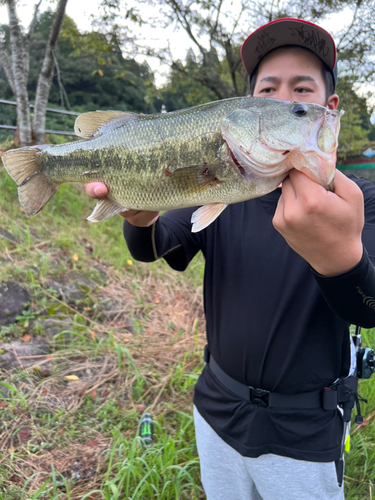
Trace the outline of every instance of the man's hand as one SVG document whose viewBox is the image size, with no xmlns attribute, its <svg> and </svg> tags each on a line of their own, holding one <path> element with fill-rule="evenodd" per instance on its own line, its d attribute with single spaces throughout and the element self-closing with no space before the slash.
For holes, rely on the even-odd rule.
<svg viewBox="0 0 375 500">
<path fill-rule="evenodd" d="M 144 211 L 130 210 L 119 214 L 130 223 L 135 226 L 142 227 L 147 227 L 152 225 L 158 218 L 161 212 L 149 211 Z M 99 199 L 107 195 L 108 191 L 107 187 L 103 184 L 98 182 L 94 182 L 86 185 L 86 192 L 91 198 Z"/>
<path fill-rule="evenodd" d="M 293 169 L 282 183 L 282 193 L 273 220 L 274 227 L 285 239 L 289 246 L 308 262 L 315 271 L 324 276 L 331 276 L 340 274 L 354 267 L 361 259 L 363 251 L 361 236 L 364 223 L 364 205 L 362 192 L 357 185 L 336 169 L 334 183 L 334 193 L 328 191 L 299 171 Z"/>
</svg>

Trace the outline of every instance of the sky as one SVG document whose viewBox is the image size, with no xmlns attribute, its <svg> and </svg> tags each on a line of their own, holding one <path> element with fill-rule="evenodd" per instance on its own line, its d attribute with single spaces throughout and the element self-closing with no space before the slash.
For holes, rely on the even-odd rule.
<svg viewBox="0 0 375 500">
<path fill-rule="evenodd" d="M 147 28 L 147 43 L 156 48 L 160 48 L 164 47 L 167 40 L 169 42 L 173 55 L 183 60 L 188 49 L 192 46 L 192 42 L 186 33 L 182 30 L 177 30 L 175 26 L 171 25 L 167 28 L 157 28 L 151 29 Z M 98 14 L 98 6 L 101 0 L 69 0 L 67 6 L 67 14 L 74 20 L 81 31 L 89 31 L 92 29 L 91 24 L 91 14 Z M 167 79 L 169 69 L 167 65 L 161 65 L 159 61 L 151 57 L 147 58 L 141 54 L 134 57 L 140 64 L 146 59 L 155 76 L 155 82 L 157 86 L 163 85 Z M 28 26 L 32 18 L 36 1 L 30 0 L 19 0 L 18 5 L 18 14 L 21 21 L 24 26 Z M 333 25 L 337 29 L 345 25 L 350 17 L 350 11 L 345 11 L 339 15 L 335 15 L 321 23 L 322 27 L 330 31 Z M 144 18 L 156 16 L 158 8 L 156 4 L 154 7 L 147 5 L 147 11 L 145 6 L 133 0 L 134 4 L 140 9 L 141 14 Z M 0 24 L 3 22 L 8 22 L 8 15 L 6 6 L 0 6 Z M 373 93 L 374 98 L 370 100 L 371 104 L 375 106 L 375 85 L 369 85 L 362 88 L 360 93 L 369 91 Z M 232 10 L 236 11 L 236 4 L 239 4 L 239 0 L 225 0 Z M 51 3 L 49 0 L 42 0 L 41 11 L 46 10 Z M 139 37 L 143 37 L 146 29 L 142 28 L 138 32 L 134 29 L 135 34 Z M 127 4 L 132 5 L 131 0 Z M 375 123 L 375 112 L 373 118 Z M 52 2 L 54 6 L 57 2 Z"/>
</svg>

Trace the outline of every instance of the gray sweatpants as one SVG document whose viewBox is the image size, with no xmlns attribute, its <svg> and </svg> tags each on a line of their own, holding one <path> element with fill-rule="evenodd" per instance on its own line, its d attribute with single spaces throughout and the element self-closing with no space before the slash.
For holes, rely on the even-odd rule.
<svg viewBox="0 0 375 500">
<path fill-rule="evenodd" d="M 335 463 L 321 463 L 302 461 L 270 454 L 263 455 L 257 458 L 244 457 L 223 441 L 198 412 L 194 407 L 194 415 L 197 447 L 200 460 L 201 476 L 203 486 L 208 500 L 344 500 L 343 487 L 338 488 Z"/>
</svg>

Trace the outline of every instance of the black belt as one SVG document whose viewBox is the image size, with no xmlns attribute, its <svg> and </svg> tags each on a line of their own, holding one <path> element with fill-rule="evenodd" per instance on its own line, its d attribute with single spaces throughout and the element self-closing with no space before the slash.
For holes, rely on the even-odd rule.
<svg viewBox="0 0 375 500">
<path fill-rule="evenodd" d="M 209 352 L 207 344 L 204 353 L 204 361 L 208 364 L 210 369 L 223 385 L 237 395 L 259 406 L 268 407 L 298 409 L 312 409 L 319 408 L 333 409 L 337 406 L 337 401 L 329 408 L 327 408 L 323 401 L 325 395 L 325 391 L 320 390 L 312 392 L 295 394 L 281 394 L 254 387 L 248 386 L 239 382 L 228 375 L 221 369 Z M 334 392 L 327 388 L 328 392 Z"/>
</svg>

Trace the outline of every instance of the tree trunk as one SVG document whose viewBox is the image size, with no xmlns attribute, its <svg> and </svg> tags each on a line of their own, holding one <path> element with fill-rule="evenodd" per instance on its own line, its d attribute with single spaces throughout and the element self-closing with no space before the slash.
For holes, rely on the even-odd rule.
<svg viewBox="0 0 375 500">
<path fill-rule="evenodd" d="M 16 94 L 12 68 L 11 62 L 9 57 L 7 53 L 0 47 L 0 63 L 3 67 L 10 86 L 14 95 Z"/>
<path fill-rule="evenodd" d="M 33 122 L 33 130 L 35 134 L 37 143 L 44 144 L 45 124 L 46 111 L 53 75 L 53 71 L 58 37 L 64 17 L 66 7 L 68 0 L 60 0 L 57 9 L 56 14 L 51 28 L 43 62 L 42 69 L 39 76 L 36 94 L 35 103 Z"/>
<path fill-rule="evenodd" d="M 9 19 L 10 41 L 12 56 L 12 69 L 14 88 L 17 104 L 17 119 L 21 146 L 26 146 L 31 145 L 32 140 L 29 102 L 27 88 L 27 84 L 29 69 L 29 38 L 22 33 L 16 13 L 16 9 L 15 0 L 7 0 Z"/>
</svg>

